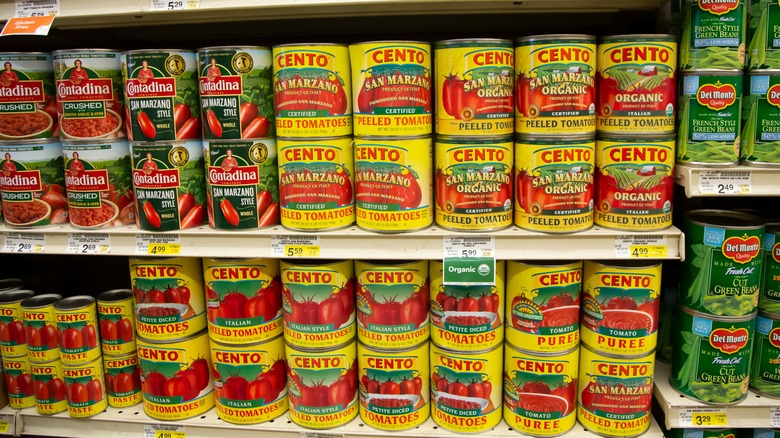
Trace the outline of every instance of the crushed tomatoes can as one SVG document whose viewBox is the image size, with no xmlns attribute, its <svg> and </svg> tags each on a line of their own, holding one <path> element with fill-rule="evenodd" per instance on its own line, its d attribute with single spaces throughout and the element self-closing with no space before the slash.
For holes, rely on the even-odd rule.
<svg viewBox="0 0 780 438">
<path fill-rule="evenodd" d="M 41 415 L 50 415 L 62 412 L 68 409 L 66 386 L 64 382 L 64 378 L 62 364 L 58 359 L 47 363 L 30 363 L 30 370 L 34 390 L 35 404 L 37 413 Z"/>
<path fill-rule="evenodd" d="M 59 137 L 55 84 L 52 67 L 52 57 L 51 53 L 35 52 L 5 52 L 0 54 L 0 86 L 4 90 L 0 96 L 0 140 L 25 140 L 33 138 Z"/>
<path fill-rule="evenodd" d="M 98 340 L 98 322 L 94 297 L 82 295 L 67 298 L 57 301 L 54 306 L 57 328 L 60 334 L 60 355 L 63 366 L 80 366 L 96 361 L 101 355 L 101 350 Z"/>
<path fill-rule="evenodd" d="M 23 313 L 21 309 L 21 303 L 25 300 L 33 296 L 34 292 L 30 290 L 18 290 L 14 291 L 10 291 L 0 294 L 0 352 L 4 358 L 11 357 L 26 356 L 28 353 L 28 349 L 25 326 L 23 320 Z"/>
<path fill-rule="evenodd" d="M 751 371 L 749 381 L 750 386 L 763 397 L 780 398 L 780 354 L 780 315 L 760 312 L 756 319 L 755 338 L 751 364 Z"/>
<path fill-rule="evenodd" d="M 130 289 L 117 289 L 104 292 L 97 296 L 97 314 L 99 322 L 100 331 L 101 347 L 103 354 L 113 356 L 124 356 L 132 353 L 136 350 L 135 335 L 135 323 L 136 319 L 134 295 Z"/>
<path fill-rule="evenodd" d="M 18 357 L 6 357 L 2 360 L 4 372 L 5 384 L 5 389 L 8 395 L 8 405 L 13 409 L 22 409 L 35 406 L 34 384 L 27 356 L 20 356 Z"/>
<path fill-rule="evenodd" d="M 141 373 L 138 359 L 134 350 L 131 354 L 119 356 L 111 356 L 107 355 L 103 356 L 105 375 L 106 392 L 109 406 L 117 408 L 129 407 L 137 404 L 142 401 L 142 394 Z"/>
<path fill-rule="evenodd" d="M 28 357 L 31 363 L 40 363 L 49 362 L 60 359 L 60 334 L 56 322 L 54 304 L 63 298 L 59 294 L 45 294 L 43 295 L 33 296 L 22 301 L 21 306 L 22 318 L 24 322 L 28 349 Z"/>
<path fill-rule="evenodd" d="M 72 366 L 63 365 L 62 370 L 67 396 L 68 414 L 74 418 L 84 418 L 91 417 L 104 411 L 107 406 L 106 390 L 104 386 L 103 362 L 99 357 L 93 361 L 82 365 Z"/>
</svg>

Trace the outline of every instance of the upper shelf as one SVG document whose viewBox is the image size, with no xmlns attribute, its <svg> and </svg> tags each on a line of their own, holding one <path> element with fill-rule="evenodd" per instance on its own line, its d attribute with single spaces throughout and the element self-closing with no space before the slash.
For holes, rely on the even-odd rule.
<svg viewBox="0 0 780 438">
<path fill-rule="evenodd" d="M 773 168 L 769 167 L 739 166 L 725 168 L 697 167 L 682 165 L 675 166 L 677 184 L 684 186 L 686 197 L 713 196 L 780 196 L 780 167 Z"/>
</svg>

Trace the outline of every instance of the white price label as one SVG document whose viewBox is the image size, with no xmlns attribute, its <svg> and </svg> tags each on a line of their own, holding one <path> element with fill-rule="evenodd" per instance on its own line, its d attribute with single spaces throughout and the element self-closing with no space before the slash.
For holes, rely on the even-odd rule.
<svg viewBox="0 0 780 438">
<path fill-rule="evenodd" d="M 682 408 L 679 413 L 679 427 L 695 427 L 699 428 L 708 427 L 726 427 L 728 424 L 726 411 L 721 408 Z"/>
<path fill-rule="evenodd" d="M 151 255 L 179 255 L 181 252 L 181 242 L 179 234 L 163 234 L 159 235 L 155 234 L 140 234 L 136 236 L 136 254 Z"/>
<path fill-rule="evenodd" d="M 271 254 L 275 257 L 320 257 L 320 240 L 319 236 L 273 236 L 271 246 Z"/>
<path fill-rule="evenodd" d="M 46 16 L 59 14 L 60 8 L 60 0 L 15 0 L 15 17 L 25 18 Z"/>
<path fill-rule="evenodd" d="M 702 194 L 725 195 L 749 194 L 752 192 L 751 181 L 751 173 L 747 171 L 706 171 L 700 173 L 699 186 L 699 190 Z"/>
<path fill-rule="evenodd" d="M 111 245 L 111 240 L 109 234 L 104 234 L 68 233 L 68 247 L 67 252 L 77 254 L 105 254 L 110 253 Z"/>
<path fill-rule="evenodd" d="M 491 237 L 444 237 L 443 242 L 443 275 L 442 280 L 445 285 L 494 285 L 496 265 L 495 258 L 495 239 Z"/>
<path fill-rule="evenodd" d="M 774 428 L 780 428 L 780 407 L 774 407 L 770 409 L 770 417 L 771 427 Z"/>
<path fill-rule="evenodd" d="M 444 258 L 464 258 L 468 257 L 495 258 L 495 241 L 493 237 L 446 237 L 444 240 Z"/>
<path fill-rule="evenodd" d="M 662 236 L 644 236 L 622 235 L 615 237 L 615 254 L 617 258 L 666 258 L 668 255 L 668 250 L 666 237 Z"/>
<path fill-rule="evenodd" d="M 22 233 L 10 232 L 5 234 L 5 245 L 4 252 L 23 253 L 39 253 L 45 251 L 45 235 L 42 233 Z"/>
<path fill-rule="evenodd" d="M 146 424 L 145 424 L 144 425 L 144 438 L 186 438 L 185 426 L 175 425 Z"/>
<path fill-rule="evenodd" d="M 176 1 L 162 0 L 151 0 L 150 9 L 153 11 L 172 11 L 176 10 L 197 9 L 199 8 L 199 0 L 180 0 Z"/>
<path fill-rule="evenodd" d="M 309 431 L 305 432 L 300 432 L 300 438 L 344 438 L 344 434 L 329 433 L 321 432 L 314 432 Z"/>
</svg>

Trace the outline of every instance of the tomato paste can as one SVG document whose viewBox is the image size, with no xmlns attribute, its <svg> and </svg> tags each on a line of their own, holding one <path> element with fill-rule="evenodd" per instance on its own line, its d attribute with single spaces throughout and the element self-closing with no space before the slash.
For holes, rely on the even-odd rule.
<svg viewBox="0 0 780 438">
<path fill-rule="evenodd" d="M 715 1 L 703 0 L 682 0 L 682 28 L 679 52 L 679 65 L 681 70 L 696 70 L 707 69 L 730 70 L 736 69 L 741 70 L 745 67 L 746 55 L 746 21 L 747 13 L 746 0 Z"/>
<path fill-rule="evenodd" d="M 272 84 L 271 50 L 267 47 L 251 46 L 223 46 L 198 48 L 198 74 L 201 115 L 204 126 L 203 133 L 204 139 L 222 139 L 229 140 L 271 137 L 275 136 L 274 115 L 274 102 Z"/>
<path fill-rule="evenodd" d="M 282 296 L 285 340 L 288 346 L 303 350 L 332 348 L 352 341 L 356 334 L 355 292 L 353 260 L 339 261 L 315 260 L 313 261 L 280 262 L 282 278 Z"/>
<path fill-rule="evenodd" d="M 675 128 L 675 104 L 677 96 L 677 37 L 673 35 L 644 35 L 636 34 L 603 37 L 598 45 L 597 110 L 597 130 L 602 133 L 627 135 L 673 133 Z"/>
<path fill-rule="evenodd" d="M 211 377 L 212 370 L 209 339 L 206 331 L 204 330 L 186 338 L 174 341 L 152 343 L 140 337 L 137 341 L 137 354 L 141 371 L 144 411 L 149 417 L 159 420 L 177 420 L 199 416 L 215 406 L 214 387 Z"/>
<path fill-rule="evenodd" d="M 751 368 L 749 380 L 749 386 L 763 397 L 780 398 L 780 315 L 763 312 L 759 311 L 755 324 L 755 338 L 751 361 Z"/>
<path fill-rule="evenodd" d="M 756 314 L 726 318 L 707 315 L 683 306 L 679 305 L 674 317 L 673 346 L 674 344 L 670 380 L 671 385 L 684 396 L 710 405 L 731 405 L 739 403 L 747 397 L 750 372 L 750 363 L 756 324 Z"/>
<path fill-rule="evenodd" d="M 763 311 L 780 314 L 780 223 L 776 222 L 772 222 L 766 224 L 766 232 L 764 236 L 763 245 L 762 275 L 759 290 L 758 308 Z"/>
<path fill-rule="evenodd" d="M 746 40 L 747 48 L 747 68 L 754 70 L 772 69 L 780 67 L 780 42 L 775 37 L 775 25 L 780 19 L 780 5 L 776 4 L 770 0 L 750 0 L 745 3 L 748 23 Z"/>
<path fill-rule="evenodd" d="M 122 78 L 120 55 L 118 51 L 103 49 L 73 49 L 52 51 L 54 76 L 56 81 L 57 99 L 57 107 L 62 139 L 85 139 L 125 137 L 124 126 L 124 84 Z"/>
<path fill-rule="evenodd" d="M 138 359 L 135 351 L 127 355 L 117 356 L 104 355 L 103 359 L 105 370 L 105 381 L 107 397 L 109 406 L 117 408 L 129 407 L 137 404 L 142 401 L 142 394 L 141 373 Z"/>
<path fill-rule="evenodd" d="M 273 85 L 275 104 L 277 137 L 308 138 L 343 136 L 352 135 L 352 118 L 351 83 L 349 49 L 346 45 L 325 43 L 291 44 L 273 46 Z"/>
<path fill-rule="evenodd" d="M 339 347 L 315 351 L 299 349 L 288 342 L 285 348 L 287 361 L 287 379 L 290 421 L 309 429 L 330 429 L 347 424 L 358 415 L 358 368 L 357 343 L 354 339 Z"/>
<path fill-rule="evenodd" d="M 403 263 L 387 261 L 383 262 L 355 260 L 355 272 L 357 279 L 357 297 L 358 341 L 367 348 L 385 350 L 408 349 L 428 340 L 430 333 L 430 321 L 428 308 L 430 296 L 430 285 L 428 275 L 428 260 Z"/>
<path fill-rule="evenodd" d="M 31 364 L 49 362 L 60 359 L 60 335 L 56 322 L 54 304 L 63 298 L 58 294 L 45 294 L 30 297 L 21 302 L 21 313 L 25 328 L 28 351 L 28 358 Z"/>
<path fill-rule="evenodd" d="M 599 435 L 610 437 L 634 437 L 643 433 L 650 427 L 655 357 L 654 351 L 644 356 L 618 356 L 602 354 L 590 349 L 586 344 L 582 344 L 580 350 L 577 418 L 583 427 Z"/>
<path fill-rule="evenodd" d="M 433 343 L 445 349 L 464 352 L 474 352 L 492 348 L 502 344 L 504 336 L 505 261 L 496 261 L 495 285 L 445 285 L 443 281 L 443 265 L 441 261 L 430 260 L 430 281 L 431 287 L 430 300 L 431 338 Z"/>
<path fill-rule="evenodd" d="M 40 138 L 59 137 L 55 83 L 52 67 L 52 57 L 50 53 L 36 52 L 21 53 L 1 52 L 0 57 L 2 68 L 0 75 L 0 86 L 4 89 L 0 99 L 0 140 L 9 140 L 14 141 Z"/>
<path fill-rule="evenodd" d="M 507 270 L 508 282 L 506 298 L 507 302 L 505 318 L 507 322 L 506 336 L 507 342 L 530 354 L 545 355 L 562 353 L 577 348 L 580 340 L 580 297 L 582 286 L 582 262 L 531 262 L 509 261 Z"/>
<path fill-rule="evenodd" d="M 595 139 L 591 136 L 576 136 L 556 139 L 519 137 L 515 145 L 515 225 L 525 229 L 550 233 L 569 233 L 587 230 L 593 226 L 594 192 Z"/>
<path fill-rule="evenodd" d="M 206 203 L 207 199 L 204 178 L 204 161 L 202 143 L 198 141 L 179 142 L 131 143 L 133 184 L 136 200 L 137 219 L 140 229 L 146 231 L 166 231 L 184 229 L 203 225 L 206 220 Z"/>
<path fill-rule="evenodd" d="M 129 139 L 137 142 L 150 141 L 164 141 L 201 139 L 201 124 L 199 114 L 197 59 L 195 51 L 154 49 L 155 50 L 132 50 L 123 53 L 125 62 L 123 66 L 128 120 L 127 126 Z"/>
<path fill-rule="evenodd" d="M 579 347 L 553 355 L 533 354 L 506 343 L 505 348 L 503 385 L 504 393 L 503 417 L 508 426 L 526 435 L 545 437 L 561 435 L 572 429 L 576 422 L 577 389 L 578 385 Z"/>
<path fill-rule="evenodd" d="M 20 289 L 22 289 L 24 285 L 22 280 L 17 278 L 7 278 L 5 279 L 0 279 L 0 294 L 9 291 Z"/>
<path fill-rule="evenodd" d="M 68 404 L 63 371 L 61 361 L 57 359 L 53 361 L 44 363 L 30 363 L 30 373 L 32 377 L 36 410 L 39 415 L 51 415 L 68 410 Z"/>
<path fill-rule="evenodd" d="M 775 167 L 780 165 L 780 131 L 774 126 L 780 115 L 780 70 L 767 70 L 751 71 L 746 79 L 743 100 L 745 101 L 742 113 L 742 129 L 740 143 L 740 159 L 745 165 L 768 166 Z M 770 8 L 776 10 L 780 10 L 776 5 Z M 780 68 L 780 62 L 776 67 Z"/>
<path fill-rule="evenodd" d="M 14 291 L 10 291 L 0 294 L 0 352 L 4 358 L 11 357 L 26 356 L 28 352 L 26 333 L 21 306 L 22 301 L 33 296 L 34 292 L 30 290 L 18 290 Z"/>
<path fill-rule="evenodd" d="M 135 335 L 135 301 L 133 292 L 128 289 L 117 289 L 104 292 L 97 296 L 97 314 L 99 322 L 102 354 L 113 356 L 124 356 L 132 353 L 136 350 Z"/>
<path fill-rule="evenodd" d="M 418 137 L 394 138 L 388 137 L 371 137 L 355 138 L 355 186 L 356 222 L 359 227 L 369 230 L 383 233 L 406 232 L 425 228 L 433 224 L 433 188 L 432 181 L 433 149 L 431 136 Z"/>
<path fill-rule="evenodd" d="M 62 369 L 67 396 L 68 414 L 74 418 L 84 418 L 91 417 L 104 411 L 107 406 L 106 390 L 104 386 L 103 360 L 99 357 L 88 363 L 79 365 L 69 366 L 63 364 Z"/>
<path fill-rule="evenodd" d="M 717 316 L 736 317 L 754 313 L 759 300 L 762 264 L 762 242 L 765 230 L 764 220 L 754 215 L 726 210 L 691 210 L 684 215 L 682 229 L 685 234 L 685 249 L 686 259 L 682 266 L 680 281 L 679 303 L 695 311 Z"/>
<path fill-rule="evenodd" d="M 678 107 L 677 162 L 683 164 L 719 167 L 737 165 L 740 154 L 740 130 L 742 107 L 743 80 L 741 71 L 702 70 L 693 72 L 685 71 L 682 75 L 682 86 L 679 90 Z"/>
<path fill-rule="evenodd" d="M 431 46 L 428 42 L 410 41 L 374 41 L 353 44 L 349 46 L 353 81 L 352 99 L 354 128 L 354 136 L 407 136 L 428 135 L 432 134 L 432 95 Z"/>
<path fill-rule="evenodd" d="M 21 409 L 35 406 L 34 385 L 27 356 L 20 356 L 18 357 L 4 357 L 2 361 L 3 365 L 5 382 L 5 389 L 8 395 L 8 405 L 13 409 Z"/>
<path fill-rule="evenodd" d="M 203 277 L 200 258 L 160 258 L 142 257 L 130 259 L 130 275 L 136 306 L 136 324 L 137 336 L 153 342 L 165 342 L 189 338 L 206 329 L 207 324 L 205 300 L 202 281 Z"/>
<path fill-rule="evenodd" d="M 0 154 L 3 158 L 0 174 L 0 191 L 4 220 L 7 225 L 17 227 L 34 227 L 68 222 L 68 203 L 65 193 L 65 184 L 61 146 L 57 140 L 43 140 L 8 142 L 0 141 Z"/>
<path fill-rule="evenodd" d="M 514 108 L 514 82 L 515 54 L 511 40 L 483 38 L 479 39 L 458 39 L 435 42 L 436 106 L 436 133 L 441 135 L 456 136 L 499 136 L 510 135 L 514 128 L 512 116 Z"/>
<path fill-rule="evenodd" d="M 283 331 L 281 282 L 280 278 L 279 261 L 275 259 L 213 259 L 203 258 L 204 286 L 206 290 L 209 336 L 213 341 L 225 344 L 236 345 L 253 344 L 267 341 L 281 335 Z"/>
<path fill-rule="evenodd" d="M 512 189 L 514 144 L 511 137 L 491 138 L 468 138 L 448 137 L 439 135 L 435 141 L 436 185 L 436 224 L 442 228 L 463 231 L 488 231 L 506 228 L 512 225 Z"/>
<path fill-rule="evenodd" d="M 101 350 L 98 340 L 98 324 L 95 301 L 94 297 L 83 295 L 65 298 L 54 303 L 55 318 L 60 337 L 60 355 L 63 367 L 80 366 L 97 360 L 101 355 Z"/>
</svg>

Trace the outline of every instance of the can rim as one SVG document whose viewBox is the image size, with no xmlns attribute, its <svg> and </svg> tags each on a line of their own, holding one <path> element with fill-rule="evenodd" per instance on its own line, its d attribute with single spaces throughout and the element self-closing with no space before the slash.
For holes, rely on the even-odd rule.
<svg viewBox="0 0 780 438">
<path fill-rule="evenodd" d="M 199 139 L 189 139 L 187 140 L 178 140 L 150 141 L 130 141 L 129 143 L 131 147 L 138 146 L 146 147 L 147 146 L 169 146 L 171 147 L 189 144 L 202 144 L 203 140 Z"/>
<path fill-rule="evenodd" d="M 103 369 L 103 359 L 102 354 L 95 359 L 85 363 L 77 365 L 72 365 L 60 364 L 65 369 L 77 369 L 90 367 L 94 367 L 96 363 L 100 366 L 101 370 Z M 100 372 L 96 378 L 100 378 L 101 373 Z"/>
<path fill-rule="evenodd" d="M 558 136 L 550 135 L 522 134 L 519 133 L 515 134 L 515 141 L 518 142 L 527 143 L 566 142 L 570 143 L 575 142 L 586 142 L 593 141 L 595 142 L 597 137 L 595 132 L 591 134 L 584 134 L 562 135 Z"/>
<path fill-rule="evenodd" d="M 277 142 L 281 140 L 291 142 L 319 142 L 326 141 L 345 140 L 349 140 L 351 141 L 355 138 L 351 135 L 347 135 L 345 136 L 316 137 L 276 137 Z"/>
<path fill-rule="evenodd" d="M 91 296 L 82 295 L 75 296 L 64 298 L 55 303 L 54 306 L 55 310 L 76 310 L 88 307 L 95 303 L 95 298 Z"/>
<path fill-rule="evenodd" d="M 404 136 L 384 136 L 362 135 L 354 135 L 353 137 L 355 141 L 361 140 L 362 141 L 403 141 L 418 140 L 433 139 L 433 134 L 420 134 L 422 135 Z"/>
<path fill-rule="evenodd" d="M 361 263 L 367 265 L 373 265 L 381 267 L 401 267 L 408 266 L 420 263 L 424 263 L 429 264 L 429 260 L 425 259 L 407 260 L 397 260 L 385 259 L 377 260 L 355 259 L 354 262 L 357 263 Z"/>
<path fill-rule="evenodd" d="M 62 54 L 80 52 L 93 52 L 108 53 L 112 53 L 121 54 L 121 51 L 115 49 L 103 48 L 79 48 L 75 49 L 60 49 L 52 51 L 51 53 L 53 57 Z"/>
<path fill-rule="evenodd" d="M 434 46 L 445 46 L 462 43 L 476 43 L 474 44 L 485 43 L 512 44 L 512 40 L 508 39 L 494 38 L 458 38 L 456 39 L 451 39 L 436 41 Z"/>
<path fill-rule="evenodd" d="M 23 288 L 24 284 L 20 278 L 5 278 L 0 280 L 0 292 L 10 291 Z"/>
<path fill-rule="evenodd" d="M 710 75 L 731 76 L 743 76 L 745 71 L 738 69 L 698 69 L 696 70 L 681 70 L 682 76 L 706 76 Z"/>
<path fill-rule="evenodd" d="M 20 56 L 27 55 L 46 55 L 51 56 L 51 52 L 36 51 L 28 52 L 8 52 L 2 51 L 4 52 L 0 52 L 0 60 L 2 60 L 2 57 L 8 55 Z"/>
<path fill-rule="evenodd" d="M 746 73 L 750 76 L 766 75 L 767 73 L 771 76 L 780 74 L 780 68 L 775 68 L 771 69 L 751 70 L 746 71 L 748 72 Z"/>
<path fill-rule="evenodd" d="M 195 50 L 183 49 L 168 49 L 163 48 L 159 49 L 133 49 L 120 52 L 124 55 L 140 54 L 149 53 L 156 53 L 171 52 L 168 54 L 179 54 L 183 53 L 188 54 L 196 54 Z"/>
<path fill-rule="evenodd" d="M 445 142 L 452 143 L 470 143 L 481 144 L 505 142 L 513 142 L 513 134 L 506 134 L 508 135 L 492 136 L 465 136 L 443 135 L 437 135 L 434 143 L 441 143 Z"/>
<path fill-rule="evenodd" d="M 271 338 L 256 342 L 249 343 L 233 344 L 220 341 L 213 339 L 209 336 L 209 341 L 212 346 L 217 345 L 221 347 L 234 348 L 256 347 L 257 346 L 269 344 L 273 342 L 277 341 L 284 337 L 284 333 L 281 333 Z"/>
<path fill-rule="evenodd" d="M 504 342 L 501 342 L 496 345 L 488 349 L 468 351 L 468 355 L 487 354 L 492 353 L 503 348 Z M 431 349 L 435 348 L 446 354 L 462 354 L 465 353 L 461 350 L 448 349 L 435 343 L 432 339 L 430 342 Z"/>
<path fill-rule="evenodd" d="M 125 360 L 134 358 L 138 359 L 137 356 L 135 349 L 131 352 L 126 354 L 116 355 L 108 355 L 104 354 L 102 355 L 104 363 L 107 361 L 112 360 Z"/>
<path fill-rule="evenodd" d="M 152 347 L 159 345 L 167 345 L 190 341 L 198 339 L 204 336 L 208 339 L 208 328 L 204 328 L 196 333 L 185 337 L 174 339 L 156 340 L 152 340 L 145 338 L 138 333 L 137 332 L 135 337 L 137 342 L 137 347 L 140 342 Z"/>
<path fill-rule="evenodd" d="M 659 261 L 628 260 L 585 260 L 583 264 L 584 269 L 590 266 L 594 266 L 595 265 L 610 268 L 626 269 L 649 268 L 654 268 L 659 267 L 663 264 Z"/>
<path fill-rule="evenodd" d="M 427 45 L 430 47 L 431 43 L 427 41 L 413 40 L 373 40 L 371 41 L 365 41 L 357 42 L 349 44 L 349 48 L 350 47 L 366 44 L 383 43 L 412 43 L 416 44 Z"/>
<path fill-rule="evenodd" d="M 27 140 L 17 141 L 10 141 L 6 140 L 4 141 L 0 141 L 0 147 L 10 148 L 13 147 L 25 147 L 30 145 L 41 144 L 48 144 L 46 143 L 55 144 L 61 144 L 59 138 L 55 137 L 48 138 L 32 139 Z"/>
<path fill-rule="evenodd" d="M 122 137 L 124 138 L 104 139 L 61 139 L 60 142 L 62 146 L 81 145 L 92 145 L 107 144 L 111 145 L 116 144 L 123 144 L 130 145 L 126 138 Z"/>
<path fill-rule="evenodd" d="M 129 299 L 133 299 L 134 297 L 131 289 L 113 289 L 100 293 L 96 298 L 97 302 L 115 303 Z"/>
<path fill-rule="evenodd" d="M 3 292 L 0 296 L 0 304 L 7 304 L 20 303 L 26 299 L 30 298 L 34 295 L 34 291 L 27 289 L 17 289 Z"/>
<path fill-rule="evenodd" d="M 727 317 L 707 314 L 693 309 L 682 304 L 677 305 L 678 310 L 694 317 L 700 317 L 717 322 L 730 323 L 735 323 L 748 322 L 755 319 L 758 314 L 758 309 L 749 314 L 741 316 L 731 316 Z"/>
<path fill-rule="evenodd" d="M 352 260 L 346 259 L 304 259 L 302 260 L 292 261 L 284 260 L 280 260 L 280 270 L 283 263 L 289 267 L 292 267 L 300 265 L 309 267 L 314 266 L 319 266 L 332 265 L 344 263 L 353 262 Z"/>
<path fill-rule="evenodd" d="M 647 133 L 639 135 L 640 134 L 614 133 L 598 133 L 596 140 L 599 141 L 634 142 L 645 141 L 643 142 L 654 141 L 660 142 L 665 141 L 675 141 L 677 135 L 673 132 L 669 133 Z"/>
<path fill-rule="evenodd" d="M 598 38 L 594 35 L 586 34 L 550 34 L 548 35 L 535 35 L 520 37 L 515 40 L 516 43 L 535 42 L 539 42 L 557 40 L 563 39 L 582 40 L 590 42 L 591 41 L 595 44 Z"/>
<path fill-rule="evenodd" d="M 542 358 L 558 358 L 562 356 L 574 353 L 579 351 L 581 345 L 577 345 L 567 350 L 552 352 L 536 352 L 518 347 L 506 340 L 504 342 L 505 346 L 509 349 L 525 355 L 537 357 Z M 580 366 L 578 364 L 574 366 Z"/>
<path fill-rule="evenodd" d="M 379 348 L 368 345 L 362 342 L 358 338 L 357 342 L 358 354 L 359 357 L 361 348 L 366 350 L 372 353 L 391 354 L 396 353 L 408 353 L 418 349 L 423 348 L 429 345 L 429 339 L 426 339 L 410 347 L 398 348 Z"/>
<path fill-rule="evenodd" d="M 776 313 L 767 311 L 765 310 L 759 309 L 756 316 L 760 316 L 773 321 L 776 322 L 780 323 L 780 313 Z"/>
<path fill-rule="evenodd" d="M 333 43 L 322 42 L 318 43 L 290 43 L 275 45 L 272 46 L 272 49 L 280 48 L 293 47 L 313 47 L 320 46 L 341 47 L 348 48 L 348 44 L 338 43 Z"/>
<path fill-rule="evenodd" d="M 655 357 L 657 346 L 653 348 L 650 352 L 643 354 L 637 354 L 633 355 L 625 354 L 618 354 L 602 352 L 597 350 L 593 347 L 581 341 L 580 346 L 582 352 L 583 349 L 593 354 L 605 357 L 612 359 L 616 359 L 637 360 L 647 358 L 652 358 L 652 362 L 655 363 Z M 580 364 L 586 363 L 580 357 Z"/>
<path fill-rule="evenodd" d="M 639 33 L 635 34 L 631 34 L 613 35 L 602 37 L 599 41 L 603 43 L 612 42 L 617 42 L 623 40 L 633 39 L 662 41 L 677 42 L 677 36 L 670 34 L 644 34 Z"/>
<path fill-rule="evenodd" d="M 62 299 L 62 296 L 59 294 L 44 294 L 40 295 L 35 295 L 28 298 L 21 302 L 21 307 L 24 309 L 36 309 L 46 307 L 54 304 Z"/>
<path fill-rule="evenodd" d="M 199 48 L 195 51 L 199 56 L 203 52 L 214 50 L 229 50 L 233 49 L 238 50 L 270 50 L 270 46 L 245 46 L 227 45 L 222 46 L 210 46 Z"/>
<path fill-rule="evenodd" d="M 533 261 L 519 260 L 509 260 L 509 265 L 523 265 L 531 267 L 564 267 L 572 265 L 578 263 L 583 267 L 585 266 L 582 260 L 537 260 Z"/>
<path fill-rule="evenodd" d="M 260 138 L 236 139 L 231 140 L 229 139 L 203 139 L 202 142 L 207 144 L 216 143 L 214 144 L 229 143 L 238 143 L 243 142 L 255 144 L 255 143 L 260 142 L 276 141 L 277 137 L 258 137 Z"/>
<path fill-rule="evenodd" d="M 355 355 L 357 358 L 357 348 L 358 340 L 356 336 L 353 338 L 335 346 L 321 348 L 319 347 L 303 347 L 290 344 L 286 339 L 284 342 L 285 350 L 293 350 L 306 353 L 318 353 L 325 354 L 329 353 L 346 348 L 355 348 Z"/>
<path fill-rule="evenodd" d="M 727 227 L 730 229 L 745 230 L 758 229 L 765 226 L 765 221 L 758 216 L 746 213 L 728 210 L 712 209 L 702 209 L 698 210 L 693 210 L 686 212 L 683 216 L 684 220 L 692 224 L 702 226 L 712 226 Z M 740 224 L 713 221 L 712 218 L 721 218 L 723 217 L 730 218 L 736 221 L 740 221 Z M 704 220 L 709 219 L 711 220 L 708 222 Z"/>
</svg>

